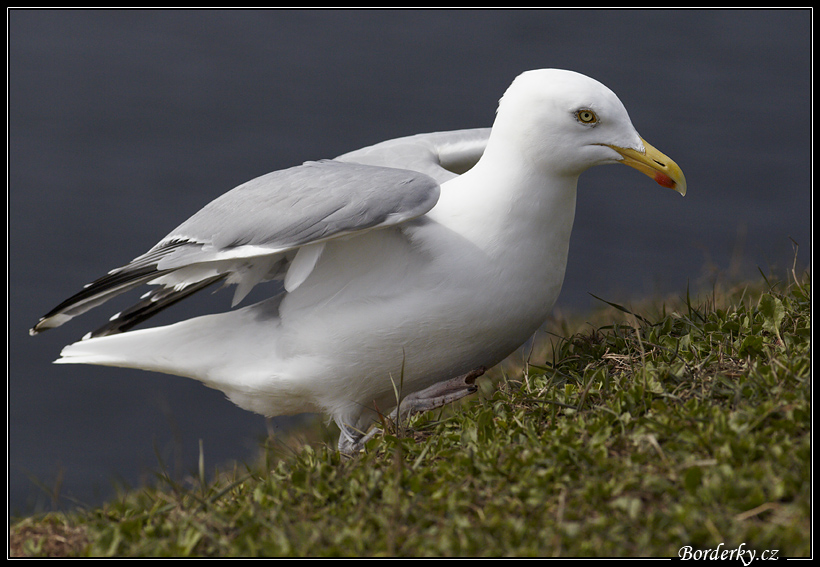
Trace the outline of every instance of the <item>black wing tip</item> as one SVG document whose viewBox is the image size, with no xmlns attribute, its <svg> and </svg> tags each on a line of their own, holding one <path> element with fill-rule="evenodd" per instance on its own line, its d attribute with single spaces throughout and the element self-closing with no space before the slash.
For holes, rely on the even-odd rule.
<svg viewBox="0 0 820 567">
<path fill-rule="evenodd" d="M 51 313 L 45 316 L 41 317 L 37 323 L 29 329 L 29 336 L 35 336 L 50 329 L 55 328 L 63 324 L 73 317 L 62 314 L 62 312 L 56 312 L 52 311 Z"/>
<path fill-rule="evenodd" d="M 117 295 L 162 275 L 164 272 L 156 269 L 155 266 L 142 266 L 135 270 L 130 270 L 125 267 L 114 270 L 92 282 L 83 286 L 81 290 L 60 303 L 40 318 L 38 322 L 29 330 L 29 335 L 34 336 L 50 329 L 58 327 L 75 317 Z"/>
<path fill-rule="evenodd" d="M 161 242 L 149 251 L 128 264 L 111 270 L 105 275 L 83 286 L 81 290 L 62 302 L 47 313 L 28 331 L 33 336 L 52 328 L 60 326 L 76 316 L 120 294 L 172 271 L 158 269 L 159 260 L 173 250 L 191 243 L 186 238 L 174 237 Z M 85 309 L 80 307 L 86 303 Z"/>
<path fill-rule="evenodd" d="M 225 278 L 224 273 L 187 286 L 180 290 L 174 290 L 167 288 L 161 288 L 149 294 L 143 300 L 111 317 L 108 322 L 92 332 L 87 334 L 85 338 L 93 338 L 122 333 L 145 321 L 174 304 L 199 291 Z"/>
</svg>

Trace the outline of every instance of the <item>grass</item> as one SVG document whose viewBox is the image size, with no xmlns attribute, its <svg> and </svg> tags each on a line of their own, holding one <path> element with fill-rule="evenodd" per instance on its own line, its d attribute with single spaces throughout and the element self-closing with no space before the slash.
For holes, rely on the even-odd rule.
<svg viewBox="0 0 820 567">
<path fill-rule="evenodd" d="M 446 411 L 414 417 L 397 430 L 390 425 L 356 458 L 344 458 L 327 442 L 270 442 L 256 464 L 236 467 L 206 482 L 204 463 L 188 482 L 176 483 L 161 471 L 158 485 L 126 493 L 99 508 L 47 514 L 15 521 L 10 528 L 11 556 L 158 556 L 427 557 L 678 556 L 680 549 L 777 551 L 777 557 L 808 557 L 811 553 L 811 362 L 810 277 L 806 275 L 786 283 L 762 282 L 712 293 L 696 302 L 688 297 L 629 309 L 611 303 L 590 321 L 557 321 L 520 364 L 506 364 L 481 382 L 480 394 Z"/>
</svg>

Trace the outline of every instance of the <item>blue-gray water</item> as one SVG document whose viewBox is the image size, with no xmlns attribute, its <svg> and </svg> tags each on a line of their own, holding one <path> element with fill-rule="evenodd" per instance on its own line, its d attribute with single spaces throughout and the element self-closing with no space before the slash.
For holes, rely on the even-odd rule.
<svg viewBox="0 0 820 567">
<path fill-rule="evenodd" d="M 767 11 L 39 11 L 9 11 L 9 500 L 11 513 L 48 508 L 51 500 L 31 479 L 60 489 L 62 507 L 74 502 L 97 503 L 112 494 L 112 479 L 134 484 L 158 469 L 156 450 L 173 466 L 182 447 L 181 470 L 194 470 L 201 438 L 208 464 L 249 459 L 267 431 L 264 419 L 237 409 L 221 395 L 191 380 L 124 369 L 51 365 L 62 346 L 79 338 L 113 308 L 33 338 L 26 331 L 42 314 L 89 281 L 141 253 L 212 198 L 255 176 L 307 160 L 330 157 L 385 139 L 421 132 L 490 126 L 498 98 L 517 73 L 536 67 L 572 68 L 600 80 L 620 96 L 641 136 L 680 163 L 690 190 L 684 199 L 629 168 L 612 166 L 593 169 L 581 178 L 577 215 L 560 309 L 583 309 L 594 304 L 591 293 L 619 302 L 657 291 L 684 294 L 687 285 L 707 284 L 713 268 L 755 277 L 758 267 L 784 270 L 793 260 L 792 238 L 799 244 L 801 266 L 809 265 L 811 229 L 811 13 L 805 10 Z M 174 316 L 190 316 L 194 305 L 175 308 Z"/>
</svg>

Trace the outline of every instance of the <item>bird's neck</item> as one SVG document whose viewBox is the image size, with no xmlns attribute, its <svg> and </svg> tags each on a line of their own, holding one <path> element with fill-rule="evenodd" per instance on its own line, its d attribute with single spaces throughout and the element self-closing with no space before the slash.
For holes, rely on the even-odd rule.
<svg viewBox="0 0 820 567">
<path fill-rule="evenodd" d="M 512 148 L 490 143 L 481 159 L 473 168 L 459 177 L 444 184 L 440 200 L 434 214 L 451 228 L 489 253 L 509 255 L 514 249 L 525 249 L 527 254 L 559 254 L 553 261 L 564 263 L 575 213 L 577 176 L 553 175 L 526 162 L 523 157 Z"/>
<path fill-rule="evenodd" d="M 447 261 L 464 269 L 478 299 L 489 287 L 500 309 L 509 311 L 498 315 L 499 320 L 514 319 L 519 322 L 530 322 L 520 328 L 528 329 L 541 324 L 547 316 L 560 292 L 567 264 L 570 237 L 575 212 L 577 177 L 553 176 L 516 161 L 517 155 L 493 150 L 487 152 L 473 169 L 443 185 L 440 200 L 428 216 L 443 229 L 433 246 L 453 255 Z M 497 297 L 518 298 L 513 302 L 502 303 Z M 443 246 L 444 242 L 455 243 L 449 247 Z"/>
</svg>

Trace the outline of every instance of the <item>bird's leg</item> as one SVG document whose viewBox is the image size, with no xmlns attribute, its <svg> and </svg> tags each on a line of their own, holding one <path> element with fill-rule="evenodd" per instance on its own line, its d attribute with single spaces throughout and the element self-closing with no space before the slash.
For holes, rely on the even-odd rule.
<svg viewBox="0 0 820 567">
<path fill-rule="evenodd" d="M 398 417 L 403 420 L 414 414 L 439 408 L 458 400 L 477 391 L 475 380 L 486 372 L 486 367 L 480 367 L 462 375 L 433 385 L 423 390 L 410 394 L 402 399 L 399 405 L 388 417 L 395 422 Z M 339 440 L 339 449 L 341 453 L 351 454 L 361 450 L 367 442 L 377 433 L 376 429 L 371 430 L 367 435 L 361 435 L 349 429 L 343 430 Z"/>
<path fill-rule="evenodd" d="M 486 372 L 486 368 L 480 367 L 465 374 L 446 381 L 437 383 L 423 390 L 410 394 L 402 399 L 399 406 L 390 416 L 395 419 L 396 415 L 406 418 L 414 414 L 442 407 L 477 391 L 475 380 Z"/>
<path fill-rule="evenodd" d="M 366 442 L 371 437 L 363 435 L 361 432 L 351 429 L 343 424 L 338 424 L 340 428 L 340 435 L 338 443 L 338 449 L 341 454 L 347 455 L 351 455 L 361 450 Z"/>
</svg>

